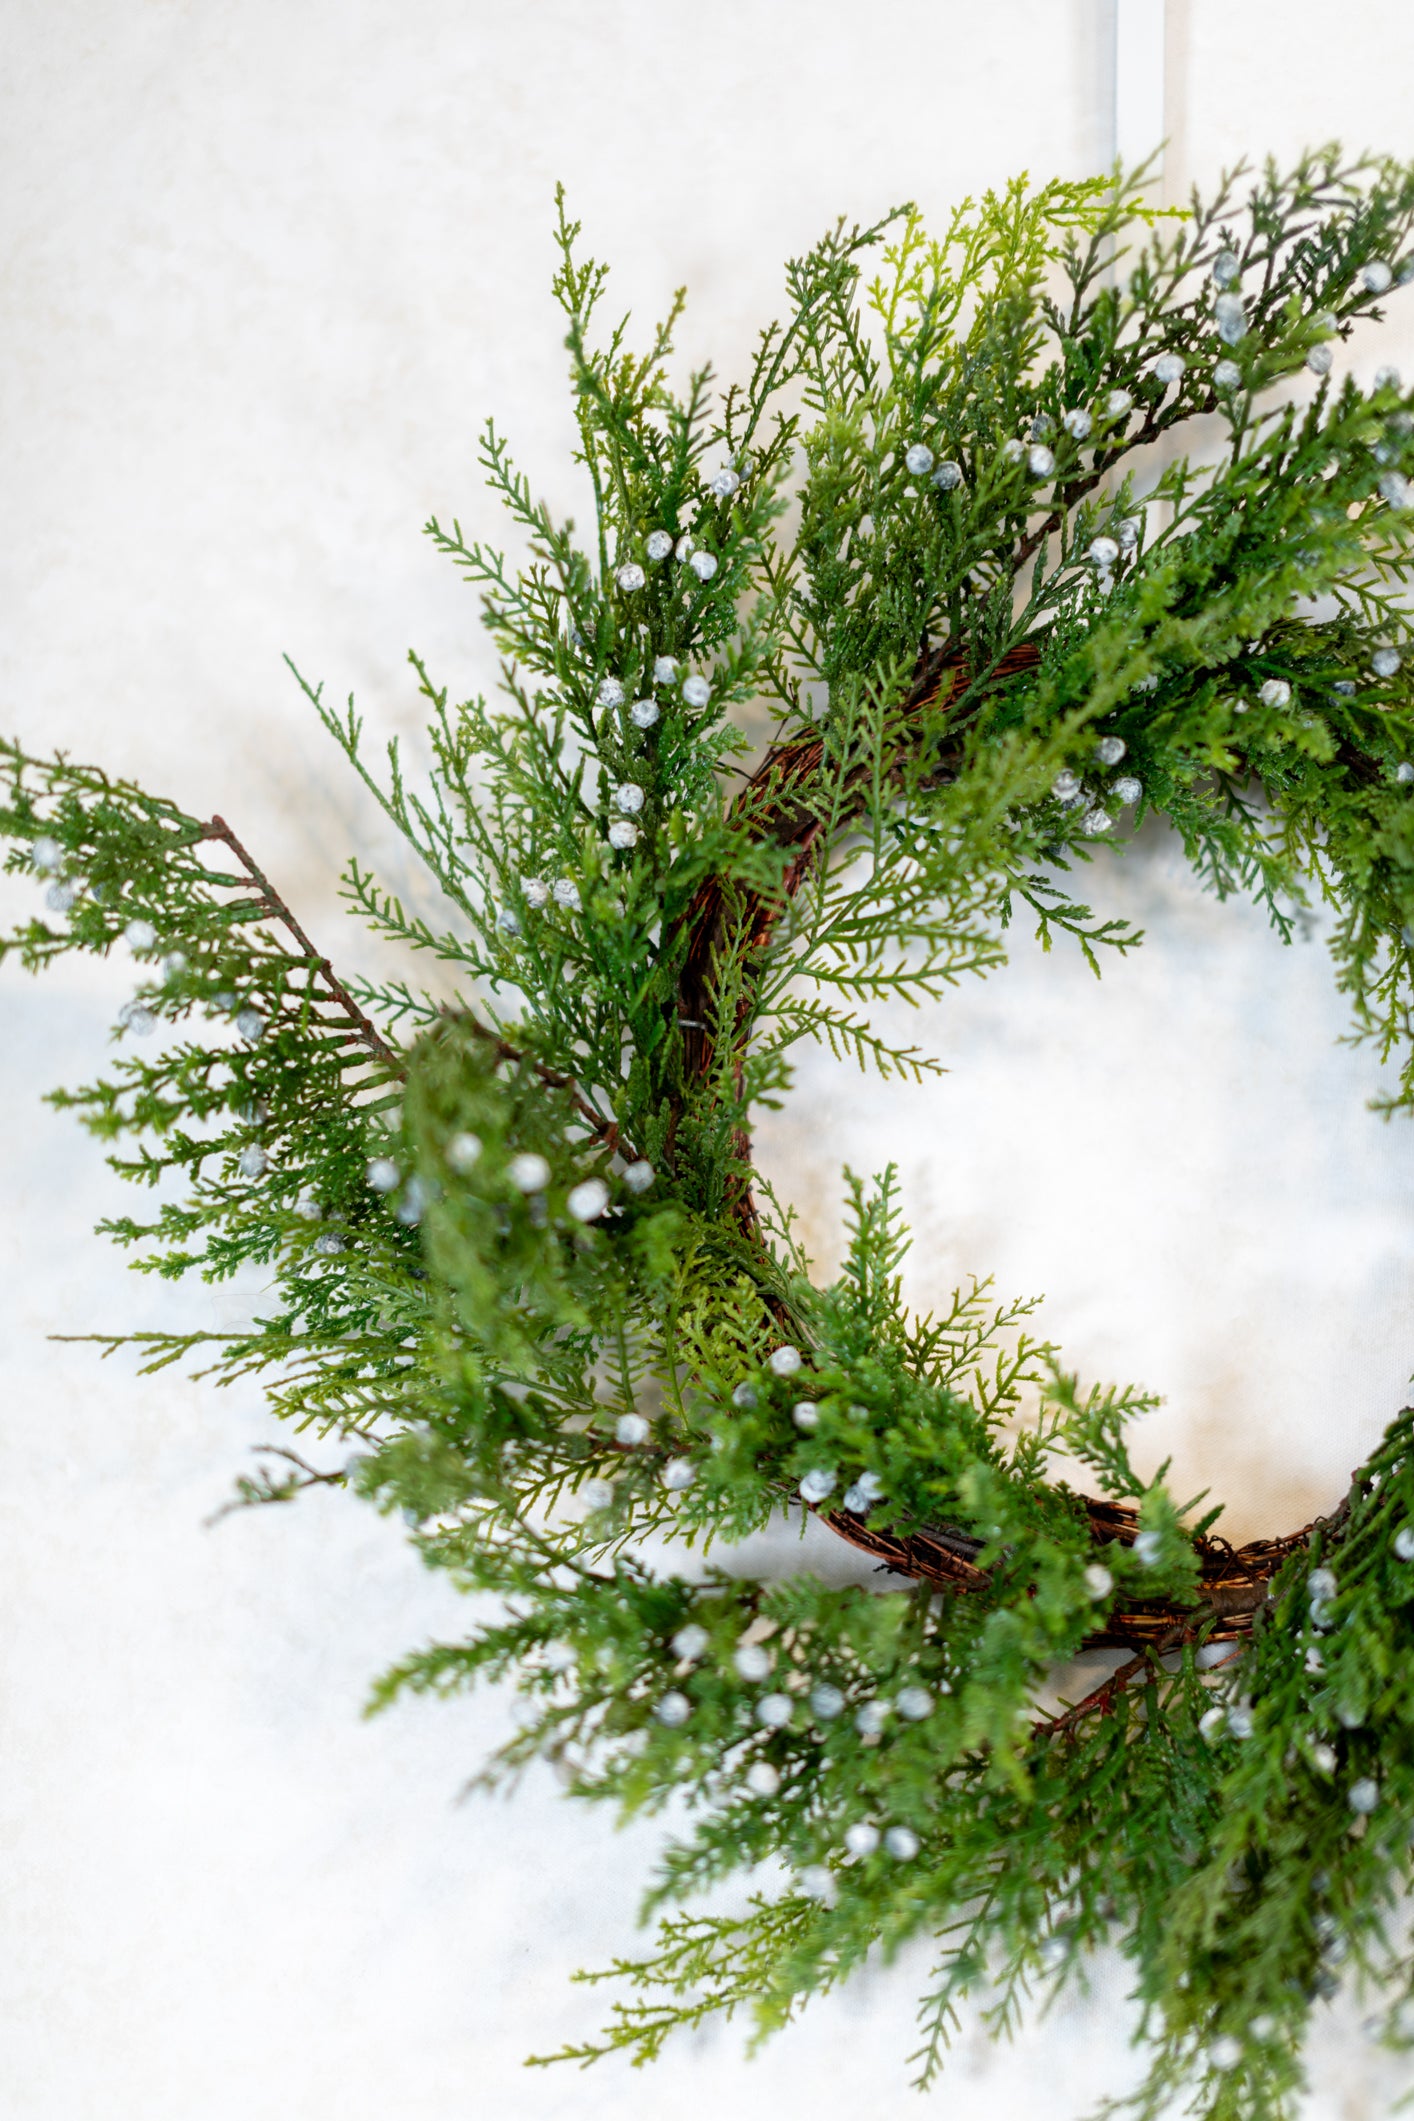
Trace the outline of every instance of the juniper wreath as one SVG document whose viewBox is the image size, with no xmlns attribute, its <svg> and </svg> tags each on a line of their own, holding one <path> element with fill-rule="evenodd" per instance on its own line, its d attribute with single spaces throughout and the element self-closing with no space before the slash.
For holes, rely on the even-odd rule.
<svg viewBox="0 0 1414 2121">
<path fill-rule="evenodd" d="M 611 1970 L 622 1986 L 603 2039 L 564 2052 L 652 2057 L 673 2029 L 741 2010 L 767 2033 L 881 1949 L 937 1938 L 917 2069 L 926 2084 L 971 1991 L 998 2031 L 1108 1940 L 1130 1956 L 1151 2066 L 1132 2108 L 1265 2117 L 1291 2111 L 1311 2009 L 1352 1971 L 1380 1996 L 1379 2038 L 1414 2043 L 1414 1960 L 1397 1929 L 1414 1817 L 1414 1456 L 1407 1408 L 1324 1519 L 1238 1550 L 1127 1455 L 1143 1392 L 1083 1386 L 1013 1305 L 973 1283 L 924 1319 L 903 1305 L 898 1180 L 845 1178 L 848 1254 L 835 1282 L 817 1286 L 786 1206 L 752 1172 L 750 1114 L 784 1095 L 799 1039 L 907 1079 L 933 1064 L 870 1027 L 880 998 L 931 999 L 1000 965 L 1013 919 L 1099 959 L 1139 940 L 1073 892 L 1098 839 L 1160 812 L 1215 892 L 1254 894 L 1283 938 L 1312 894 L 1324 904 L 1356 1029 L 1399 1065 L 1389 1111 L 1414 1103 L 1414 718 L 1402 597 L 1414 543 L 1414 396 L 1389 369 L 1366 391 L 1332 359 L 1353 324 L 1414 273 L 1414 171 L 1326 149 L 1156 216 L 1137 177 L 1012 186 L 961 206 L 932 238 L 911 208 L 828 236 L 787 270 L 788 315 L 765 330 L 744 384 L 670 380 L 680 304 L 637 352 L 624 323 L 592 336 L 605 282 L 560 209 L 557 277 L 592 524 L 587 544 L 539 503 L 493 427 L 481 458 L 523 544 L 521 564 L 434 520 L 429 534 L 476 586 L 504 664 L 503 698 L 457 705 L 414 657 L 429 716 L 430 765 L 365 764 L 357 714 L 308 699 L 449 902 L 445 927 L 408 908 L 355 857 L 342 884 L 353 913 L 433 965 L 433 989 L 341 977 L 231 827 L 70 761 L 3 748 L 8 866 L 48 892 L 4 947 L 33 969 L 70 950 L 133 952 L 138 983 L 99 1081 L 57 1093 L 155 1200 L 151 1216 L 104 1225 L 149 1273 L 269 1271 L 269 1312 L 246 1332 L 118 1335 L 151 1370 L 185 1358 L 219 1382 L 263 1372 L 276 1413 L 353 1455 L 272 1446 L 239 1499 L 270 1504 L 330 1483 L 407 1514 L 424 1558 L 482 1600 L 469 1638 L 418 1650 L 380 1681 L 372 1702 L 511 1678 L 525 1713 L 490 1778 L 548 1758 L 578 1792 L 634 1813 L 685 1799 L 647 1898 L 657 1943 Z M 874 1586 L 734 1572 L 729 1544 L 794 1510 L 878 1560 Z M 1089 1697 L 1044 1711 L 1046 1675 L 1088 1645 L 1123 1653 Z M 734 1912 L 690 1907 L 736 1873 Z M 1169 439 L 1200 420 L 1196 462 Z"/>
</svg>

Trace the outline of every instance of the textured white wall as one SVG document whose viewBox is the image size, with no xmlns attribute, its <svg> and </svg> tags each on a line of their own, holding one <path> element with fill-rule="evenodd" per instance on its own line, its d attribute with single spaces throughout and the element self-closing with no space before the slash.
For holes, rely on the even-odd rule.
<svg viewBox="0 0 1414 2121">
<path fill-rule="evenodd" d="M 561 347 L 548 294 L 550 190 L 562 176 L 623 302 L 648 313 L 688 281 L 687 351 L 730 372 L 776 299 L 781 265 L 839 211 L 863 217 L 908 194 L 934 209 L 1014 170 L 1082 172 L 1103 152 L 1102 0 L 775 0 L 775 5 L 361 0 L 10 0 L 0 107 L 6 331 L 0 351 L 0 721 L 227 814 L 326 936 L 343 852 L 382 838 L 295 696 L 279 653 L 359 699 L 376 733 L 416 727 L 403 650 L 414 642 L 458 691 L 493 680 L 472 600 L 416 533 L 432 510 L 494 529 L 474 468 L 477 425 L 494 412 L 541 490 L 570 499 Z M 360 1686 L 393 1654 L 462 1617 L 385 1526 L 332 1500 L 201 1529 L 267 1422 L 256 1398 L 133 1373 L 45 1337 L 99 1326 L 228 1320 L 250 1293 L 154 1290 L 87 1233 L 119 1200 L 94 1148 L 36 1098 L 98 1067 L 122 967 L 3 982 L 0 1492 L 6 1775 L 0 1779 L 0 2114 L 32 2121 L 230 2121 L 253 2114 L 398 2121 L 803 2112 L 829 2120 L 902 2098 L 918 1959 L 861 1982 L 747 2066 L 734 2031 L 679 2046 L 653 2073 L 525 2074 L 520 2057 L 595 2026 L 599 2005 L 565 1976 L 624 1947 L 655 1832 L 620 1836 L 534 1775 L 510 1805 L 453 1800 L 506 1721 L 498 1699 L 356 1721 Z M 1296 1519 L 1328 1498 L 1404 1395 L 1414 1257 L 1414 1145 L 1366 1114 L 1373 1062 L 1334 1043 L 1343 1025 L 1317 945 L 1282 952 L 1249 911 L 1202 900 L 1157 834 L 1095 867 L 1096 896 L 1150 928 L 1148 948 L 1104 981 L 1022 944 L 1010 972 L 920 1026 L 953 1071 L 929 1091 L 882 1091 L 815 1059 L 761 1145 L 827 1261 L 837 1240 L 838 1165 L 901 1160 L 919 1234 L 913 1284 L 921 1297 L 976 1267 L 1010 1293 L 1046 1291 L 1045 1325 L 1093 1375 L 1140 1377 L 1169 1394 L 1144 1447 L 1228 1498 L 1236 1532 Z M 1170 0 L 1168 184 L 1210 179 L 1222 161 L 1336 135 L 1409 155 L 1414 20 L 1391 0 L 1347 0 L 1337 22 L 1309 0 Z M 1121 1972 L 1099 1968 L 1095 1993 L 1000 2053 L 965 2035 L 950 2090 L 1002 2116 L 1073 2113 L 1132 2078 Z M 1396 2084 L 1343 2002 L 1321 2027 L 1312 2116 L 1383 2114 Z M 1386 340 L 1414 360 L 1410 311 Z"/>
</svg>

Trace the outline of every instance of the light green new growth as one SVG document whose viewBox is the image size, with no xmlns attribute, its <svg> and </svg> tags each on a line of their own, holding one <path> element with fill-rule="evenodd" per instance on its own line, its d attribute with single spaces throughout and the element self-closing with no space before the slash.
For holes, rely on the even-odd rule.
<svg viewBox="0 0 1414 2121">
<path fill-rule="evenodd" d="M 1284 938 L 1313 892 L 1333 913 L 1335 970 L 1361 1034 L 1398 1066 L 1390 1109 L 1414 1105 L 1414 726 L 1404 593 L 1414 547 L 1414 394 L 1388 371 L 1367 391 L 1331 366 L 1353 322 L 1414 276 L 1414 172 L 1324 151 L 1157 218 L 1130 179 L 1013 187 L 961 206 L 935 239 L 911 208 L 830 235 L 788 269 L 786 319 L 765 329 L 745 383 L 671 379 L 681 301 L 641 354 L 623 325 L 594 336 L 605 280 L 560 212 L 558 277 L 592 525 L 586 542 L 540 504 L 494 428 L 481 459 L 522 540 L 522 564 L 435 520 L 428 531 L 477 588 L 504 666 L 500 697 L 457 704 L 419 662 L 433 757 L 425 782 L 364 761 L 357 714 L 310 702 L 446 896 L 444 927 L 417 918 L 356 859 L 343 885 L 352 911 L 410 953 L 403 982 L 341 981 L 231 830 L 88 769 L 0 746 L 9 869 L 40 876 L 48 905 L 3 944 L 27 967 L 128 941 L 141 972 L 102 1080 L 61 1094 L 136 1181 L 164 1184 L 149 1216 L 105 1225 L 149 1272 L 269 1270 L 270 1314 L 244 1334 L 131 1335 L 149 1369 L 187 1357 L 221 1382 L 257 1370 L 294 1428 L 356 1447 L 327 1470 L 285 1450 L 240 1496 L 266 1502 L 331 1479 L 409 1517 L 426 1561 L 501 1601 L 498 1618 L 389 1672 L 375 1698 L 510 1680 L 526 1713 L 490 1777 L 543 1758 L 627 1814 L 688 1799 L 646 1901 L 660 1924 L 597 2045 L 649 2060 L 672 2031 L 723 2011 L 767 2034 L 881 1948 L 938 1940 L 917 2068 L 927 2084 L 969 1995 L 999 2032 L 1104 1942 L 1130 1956 L 1153 2066 L 1132 2107 L 1263 2121 L 1293 2112 L 1310 2009 L 1352 1969 L 1383 1985 L 1385 2039 L 1414 2045 L 1414 1960 L 1394 1921 L 1414 1822 L 1414 1468 L 1407 1410 L 1330 1517 L 1236 1557 L 1124 1449 L 1142 1394 L 1088 1390 L 981 1285 L 919 1319 L 903 1305 L 897 1177 L 845 1181 L 849 1252 L 836 1282 L 816 1287 L 785 1207 L 752 1197 L 751 1113 L 785 1096 L 799 1039 L 910 1080 L 936 1064 L 872 1028 L 872 1003 L 930 999 L 1001 965 L 1014 919 L 1100 958 L 1140 940 L 1072 889 L 1097 837 L 1158 811 L 1213 890 L 1253 894 Z M 896 1570 L 881 1592 L 647 1565 L 648 1535 L 705 1550 L 776 1520 L 800 1500 Z M 1037 1708 L 1049 1671 L 1097 1641 L 1135 1652 L 1105 1688 L 1053 1716 Z M 692 1896 L 738 1875 L 748 1890 L 735 1916 L 691 1913 Z M 1201 460 L 1156 445 L 1201 419 Z M 417 986 L 418 952 L 435 961 L 448 1007 Z M 1248 1642 L 1242 1660 L 1211 1670 L 1208 1639 Z M 1056 1454 L 1094 1476 L 1089 1500 L 1058 1474 Z"/>
</svg>

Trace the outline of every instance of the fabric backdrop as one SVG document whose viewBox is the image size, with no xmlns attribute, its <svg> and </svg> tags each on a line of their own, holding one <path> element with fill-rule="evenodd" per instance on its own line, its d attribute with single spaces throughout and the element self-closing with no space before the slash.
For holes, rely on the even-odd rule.
<svg viewBox="0 0 1414 2121">
<path fill-rule="evenodd" d="M 354 845 L 382 850 L 392 880 L 418 888 L 297 696 L 280 654 L 362 706 L 373 737 L 417 731 L 409 644 L 461 695 L 495 681 L 472 597 L 418 533 L 432 511 L 495 534 L 476 466 L 477 429 L 492 414 L 554 504 L 576 502 L 549 232 L 555 179 L 614 271 L 613 301 L 648 317 L 688 283 L 684 355 L 731 375 L 781 294 L 781 266 L 839 213 L 865 218 L 910 195 L 932 211 L 1013 172 L 1083 174 L 1107 156 L 1102 0 L 770 0 L 770 4 L 527 0 L 9 0 L 0 91 L 0 211 L 6 327 L 0 349 L 0 724 L 227 815 L 322 939 L 367 966 L 373 946 L 337 936 L 336 869 Z M 203 1527 L 272 1425 L 254 1392 L 210 1390 L 49 1336 L 168 1322 L 196 1331 L 247 1316 L 259 1288 L 165 1289 L 131 1276 L 89 1229 L 125 1204 L 96 1147 L 38 1101 L 48 1085 L 92 1077 L 129 974 L 118 964 L 0 980 L 2 1705 L 6 1770 L 0 1778 L 0 2115 L 26 2121 L 333 2121 L 684 2117 L 905 2112 L 912 2007 L 927 1956 L 870 1973 L 747 2064 L 738 2027 L 676 2044 L 655 2071 L 525 2072 L 522 2057 L 592 2031 L 603 2002 L 567 1976 L 625 1949 L 659 1826 L 617 1834 L 535 1772 L 509 1803 L 457 1796 L 509 1720 L 501 1697 L 358 1719 L 363 1688 L 386 1661 L 466 1617 L 387 1524 L 333 1496 Z M 1045 1293 L 1042 1323 L 1090 1377 L 1140 1379 L 1167 1394 L 1141 1445 L 1185 1493 L 1211 1486 L 1235 1536 L 1294 1523 L 1327 1504 L 1403 1398 L 1414 1339 L 1414 1136 L 1370 1117 L 1375 1058 L 1348 1045 L 1319 937 L 1283 950 L 1251 909 L 1203 898 L 1159 830 L 1095 863 L 1090 895 L 1148 928 L 1147 947 L 1103 979 L 1020 938 L 1012 968 L 917 1026 L 951 1071 L 927 1090 L 882 1089 L 814 1055 L 760 1149 L 827 1267 L 838 1251 L 840 1171 L 898 1160 L 918 1233 L 910 1286 L 921 1301 L 977 1270 L 1008 1294 Z M 1414 154 L 1414 17 L 1394 0 L 1170 1 L 1166 114 L 1170 197 L 1236 159 L 1326 139 Z M 1093 1990 L 1001 2050 L 965 2026 L 941 2102 L 1062 2120 L 1134 2078 L 1123 1966 L 1099 1962 Z M 1387 2112 L 1399 2073 L 1365 2043 L 1354 1999 L 1322 2013 L 1309 2114 L 1358 2121 Z M 1414 360 L 1414 302 L 1349 358 Z"/>
</svg>

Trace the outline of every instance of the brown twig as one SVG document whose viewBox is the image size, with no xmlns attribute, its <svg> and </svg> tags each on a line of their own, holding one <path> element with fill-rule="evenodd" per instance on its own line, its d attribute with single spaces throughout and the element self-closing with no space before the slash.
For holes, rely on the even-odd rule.
<svg viewBox="0 0 1414 2121">
<path fill-rule="evenodd" d="M 605 1119 L 579 1089 L 574 1079 L 527 1054 L 464 1009 L 445 1008 L 441 1013 L 444 1020 L 455 1022 L 479 1040 L 490 1045 L 501 1059 L 513 1064 L 528 1066 L 546 1086 L 568 1093 L 570 1101 L 587 1123 L 596 1137 L 604 1142 L 610 1153 L 619 1153 L 629 1161 L 635 1160 L 636 1151 L 622 1138 L 619 1121 Z"/>
<path fill-rule="evenodd" d="M 1193 1631 L 1191 1626 L 1178 1621 L 1156 1645 L 1147 1646 L 1121 1666 L 1088 1695 L 1056 1717 L 1044 1719 L 1032 1728 L 1037 1735 L 1055 1737 L 1074 1729 L 1090 1714 L 1103 1715 L 1139 1672 L 1151 1668 L 1153 1662 L 1178 1644 Z"/>
<path fill-rule="evenodd" d="M 205 1527 L 210 1528 L 232 1513 L 267 1502 L 292 1499 L 295 1494 L 317 1485 L 346 1486 L 349 1478 L 344 1470 L 321 1472 L 307 1463 L 297 1452 L 283 1445 L 268 1443 L 254 1446 L 255 1456 L 279 1456 L 295 1466 L 303 1477 L 283 1482 L 281 1492 L 240 1494 L 220 1507 L 204 1520 Z M 262 1467 L 260 1477 L 269 1478 Z"/>
<path fill-rule="evenodd" d="M 333 998 L 347 1016 L 356 1035 L 388 1070 L 400 1079 L 405 1077 L 406 1069 L 336 975 L 329 960 L 318 951 L 293 912 L 225 820 L 216 813 L 202 830 L 201 839 L 219 841 L 229 847 L 261 894 L 264 909 L 293 935 L 315 974 L 321 977 Z"/>
<path fill-rule="evenodd" d="M 217 813 L 205 826 L 200 838 L 222 842 L 231 850 L 259 892 L 263 911 L 282 924 L 297 941 L 304 956 L 349 1019 L 355 1034 L 397 1079 L 406 1079 L 406 1068 L 399 1056 L 390 1048 L 335 973 L 328 958 L 320 954 L 292 910 L 225 820 Z M 466 1009 L 443 1009 L 443 1018 L 458 1023 L 473 1036 L 493 1047 L 499 1057 L 512 1064 L 528 1066 L 547 1086 L 567 1093 L 576 1109 L 611 1153 L 618 1151 L 633 1161 L 634 1151 L 620 1140 L 619 1122 L 605 1119 L 581 1092 L 573 1079 L 522 1051 Z"/>
</svg>

